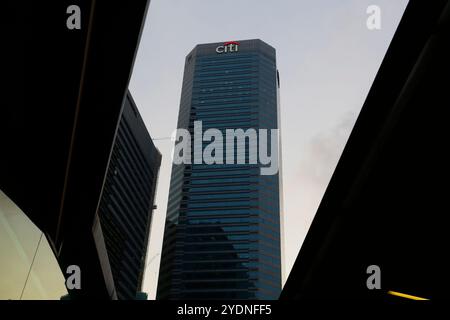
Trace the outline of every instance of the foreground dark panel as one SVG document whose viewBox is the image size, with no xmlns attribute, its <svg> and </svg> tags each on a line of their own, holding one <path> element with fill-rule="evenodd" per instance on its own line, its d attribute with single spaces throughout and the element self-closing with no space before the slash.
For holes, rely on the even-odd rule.
<svg viewBox="0 0 450 320">
<path fill-rule="evenodd" d="M 435 300 L 449 297 L 447 272 L 449 267 L 447 255 L 450 241 L 446 224 L 448 208 L 447 193 L 445 189 L 449 163 L 446 154 L 448 142 L 448 117 L 450 74 L 450 52 L 448 44 L 450 37 L 450 6 L 448 1 L 410 1 L 405 13 L 360 114 L 292 271 L 280 299 L 362 299 L 397 300 L 402 299 L 387 294 L 390 290 Z M 365 282 L 370 275 L 366 271 L 371 264 L 379 266 L 381 273 L 381 289 L 369 290 Z"/>
<path fill-rule="evenodd" d="M 1 112 L 0 141 L 2 152 L 0 159 L 0 189 L 21 208 L 44 233 L 52 246 L 63 271 L 70 265 L 78 265 L 83 272 L 81 289 L 71 293 L 73 297 L 107 298 L 112 294 L 107 288 L 92 230 L 112 149 L 147 8 L 148 1 L 123 1 L 114 5 L 106 1 L 81 1 L 76 2 L 60 1 L 42 1 L 6 2 L 8 24 L 13 28 L 7 32 L 6 42 L 5 76 L 9 79 L 6 98 L 2 102 Z M 66 8 L 74 3 L 81 8 L 81 30 L 69 30 L 66 25 Z"/>
</svg>

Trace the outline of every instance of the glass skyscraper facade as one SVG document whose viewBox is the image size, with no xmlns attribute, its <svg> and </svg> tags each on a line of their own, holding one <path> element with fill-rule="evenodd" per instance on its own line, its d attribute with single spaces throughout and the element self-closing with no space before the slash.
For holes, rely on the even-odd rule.
<svg viewBox="0 0 450 320">
<path fill-rule="evenodd" d="M 244 150 L 235 149 L 235 155 L 245 151 L 246 164 L 212 164 L 198 163 L 173 165 L 158 286 L 157 299 L 277 299 L 281 291 L 281 204 L 280 193 L 281 185 L 279 171 L 272 175 L 261 175 L 261 163 L 249 164 L 250 143 L 247 138 Z M 178 123 L 178 127 L 188 130 L 194 138 L 194 121 L 202 121 L 202 131 L 212 128 L 218 129 L 225 135 L 226 129 L 279 129 L 278 93 L 279 85 L 275 49 L 259 39 L 234 42 L 218 43 L 197 45 L 186 57 Z M 191 155 L 196 151 L 192 145 Z M 226 155 L 226 145 L 222 152 Z M 203 142 L 202 149 L 208 144 Z"/>
<path fill-rule="evenodd" d="M 113 283 L 114 291 L 110 293 L 111 297 L 123 300 L 132 300 L 141 291 L 146 255 L 154 204 L 157 182 L 161 160 L 161 155 L 159 151 L 154 145 L 129 91 L 126 97 L 113 148 L 98 212 L 102 236 L 94 232 L 100 257 L 107 257 L 101 260 L 103 270 L 111 271 L 105 273 L 105 278 Z M 98 246 L 99 242 L 104 244 L 104 251 L 102 245 Z M 97 240 L 102 237 L 102 241 Z"/>
</svg>

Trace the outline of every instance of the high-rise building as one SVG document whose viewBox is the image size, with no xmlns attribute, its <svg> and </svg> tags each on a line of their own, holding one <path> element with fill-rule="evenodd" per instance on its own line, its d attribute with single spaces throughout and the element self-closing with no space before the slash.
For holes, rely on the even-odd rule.
<svg viewBox="0 0 450 320">
<path fill-rule="evenodd" d="M 95 224 L 96 228 L 94 234 L 105 279 L 109 288 L 113 288 L 118 299 L 135 299 L 141 289 L 149 234 L 152 217 L 156 187 L 161 158 L 161 154 L 155 146 L 138 111 L 130 93 L 128 91 L 125 101 L 110 161 L 98 212 L 99 224 Z"/>
<path fill-rule="evenodd" d="M 157 295 L 157 299 L 277 299 L 281 290 L 281 184 L 279 170 L 273 174 L 261 175 L 261 163 L 250 163 L 251 142 L 246 138 L 244 153 L 239 148 L 235 154 L 245 154 L 246 163 L 222 163 L 207 164 L 194 159 L 192 163 L 174 164 L 172 168 L 171 181 Z M 178 123 L 178 128 L 188 130 L 194 139 L 195 123 L 201 121 L 202 131 L 216 129 L 225 135 L 227 129 L 255 130 L 279 128 L 278 92 L 279 86 L 275 49 L 259 39 L 197 45 L 186 57 Z M 269 143 L 273 153 L 280 144 Z M 191 150 L 191 155 L 198 153 L 195 143 Z M 222 149 L 225 156 L 229 140 Z M 206 143 L 202 143 L 203 151 Z"/>
</svg>

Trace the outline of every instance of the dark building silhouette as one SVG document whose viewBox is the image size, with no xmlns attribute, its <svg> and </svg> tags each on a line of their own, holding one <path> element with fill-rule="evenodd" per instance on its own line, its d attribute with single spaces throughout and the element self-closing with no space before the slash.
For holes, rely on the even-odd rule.
<svg viewBox="0 0 450 320">
<path fill-rule="evenodd" d="M 281 243 L 280 174 L 260 175 L 260 164 L 204 164 L 173 164 L 157 294 L 157 299 L 277 299 L 281 290 Z M 178 128 L 188 129 L 192 135 L 195 121 L 202 121 L 203 129 L 216 128 L 225 136 L 226 129 L 279 129 L 278 92 L 279 86 L 276 66 L 275 49 L 260 40 L 237 41 L 197 45 L 186 58 L 178 124 Z M 249 157 L 247 144 L 246 160 Z"/>
<path fill-rule="evenodd" d="M 99 237 L 104 239 L 109 266 L 103 266 L 105 270 L 111 269 L 112 278 L 118 299 L 134 299 L 140 290 L 145 266 L 145 260 L 158 174 L 161 161 L 161 154 L 155 147 L 147 131 L 144 123 L 129 92 L 128 92 L 111 156 L 98 214 L 103 234 Z"/>
<path fill-rule="evenodd" d="M 448 230 L 447 215 L 449 208 L 447 180 L 449 170 L 448 151 L 448 126 L 450 99 L 449 91 L 450 81 L 450 5 L 448 1 L 415 1 L 410 1 L 376 77 L 328 187 L 290 275 L 281 295 L 281 299 L 362 299 L 378 301 L 398 301 L 403 299 L 388 293 L 394 291 L 433 300 L 449 298 L 449 263 L 447 257 L 450 242 Z M 380 269 L 381 288 L 369 290 L 366 281 L 372 273 L 368 274 L 367 267 L 377 265 Z"/>
<path fill-rule="evenodd" d="M 141 231 L 149 225 L 143 218 L 138 232 L 131 238 L 132 225 L 120 230 L 123 238 L 112 241 L 105 213 L 97 215 L 113 148 L 123 109 L 126 122 L 135 123 L 130 114 L 130 106 L 125 105 L 128 85 L 148 6 L 148 0 L 122 1 L 114 6 L 107 2 L 81 0 L 75 2 L 62 0 L 57 2 L 7 1 L 5 5 L 5 22 L 8 26 L 3 42 L 8 49 L 2 67 L 2 75 L 8 79 L 0 113 L 0 190 L 20 208 L 45 235 L 65 276 L 68 265 L 78 265 L 81 270 L 81 289 L 69 290 L 70 299 L 107 299 L 116 297 L 131 297 L 139 281 L 132 279 L 135 284 L 125 292 L 118 288 L 116 293 L 113 279 L 119 284 L 125 276 L 126 264 L 134 260 L 133 268 L 141 263 L 144 238 Z M 66 27 L 67 7 L 77 4 L 81 11 L 81 28 L 71 30 Z M 123 129 L 119 129 L 117 141 L 133 144 L 133 140 L 148 141 L 139 125 L 132 136 L 124 136 Z M 127 241 L 138 237 L 141 242 L 129 254 L 113 249 L 115 245 L 127 247 Z M 130 214 L 142 217 L 145 212 L 144 207 L 119 211 L 116 222 Z M 138 181 L 131 180 L 115 186 L 122 189 L 111 194 L 111 199 L 126 194 L 126 189 Z M 137 165 L 128 160 L 120 163 L 118 173 L 123 178 L 127 169 Z M 152 150 L 130 150 L 122 154 L 123 159 L 141 154 L 149 154 Z M 106 244 L 101 246 L 99 226 L 104 227 Z M 138 201 L 146 200 L 150 209 L 150 192 L 145 196 L 137 193 Z M 155 181 L 148 181 L 135 186 L 144 190 Z M 140 167 L 134 169 L 141 175 L 146 171 Z M 140 271 L 134 270 L 137 278 L 141 277 Z M 106 268 L 111 261 L 111 271 Z M 122 265 L 115 263 L 120 260 Z"/>
</svg>

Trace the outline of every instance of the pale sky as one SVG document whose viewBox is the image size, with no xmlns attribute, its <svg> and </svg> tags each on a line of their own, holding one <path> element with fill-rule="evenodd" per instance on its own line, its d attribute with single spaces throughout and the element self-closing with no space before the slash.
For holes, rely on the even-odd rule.
<svg viewBox="0 0 450 320">
<path fill-rule="evenodd" d="M 280 72 L 281 122 L 282 135 L 285 242 L 285 270 L 290 271 L 355 121 L 407 4 L 407 0 L 312 0 L 308 1 L 296 0 L 152 0 L 149 9 L 130 84 L 130 90 L 153 139 L 168 137 L 176 129 L 185 57 L 196 44 L 231 40 L 260 39 L 277 49 L 277 65 Z M 171 171 L 170 154 L 173 146 L 171 140 L 156 140 L 155 144 L 163 155 L 156 200 L 158 208 L 154 211 L 143 291 L 147 291 L 151 300 L 155 296 Z M 381 30 L 370 30 L 365 26 L 368 15 L 365 11 L 369 5 L 378 5 L 381 10 Z"/>
</svg>

